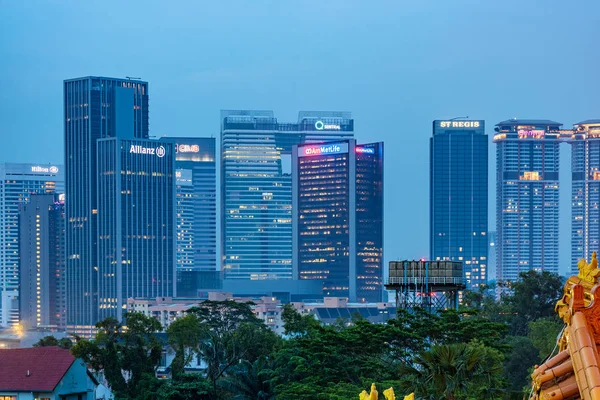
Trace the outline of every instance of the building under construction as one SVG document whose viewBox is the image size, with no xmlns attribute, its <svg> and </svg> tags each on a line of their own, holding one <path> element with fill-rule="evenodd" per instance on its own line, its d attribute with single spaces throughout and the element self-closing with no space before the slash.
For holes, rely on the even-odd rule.
<svg viewBox="0 0 600 400">
<path fill-rule="evenodd" d="M 396 294 L 396 303 L 398 308 L 409 309 L 415 307 L 421 307 L 428 310 L 436 310 L 450 308 L 458 308 L 459 300 L 458 292 L 466 288 L 466 281 L 463 275 L 463 267 L 461 262 L 441 261 L 390 261 L 389 266 L 389 276 L 385 288 L 389 290 L 394 290 Z"/>
</svg>

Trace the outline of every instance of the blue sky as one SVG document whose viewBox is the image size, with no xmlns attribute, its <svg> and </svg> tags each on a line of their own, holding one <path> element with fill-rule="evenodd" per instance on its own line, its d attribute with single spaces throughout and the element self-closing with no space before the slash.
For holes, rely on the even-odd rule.
<svg viewBox="0 0 600 400">
<path fill-rule="evenodd" d="M 280 120 L 296 120 L 298 110 L 351 110 L 359 141 L 384 141 L 386 148 L 386 260 L 428 256 L 428 144 L 432 120 L 463 116 L 485 120 L 490 134 L 495 123 L 513 117 L 554 119 L 568 126 L 581 120 L 600 117 L 600 30 L 598 1 L 444 0 L 355 1 L 351 0 L 291 1 L 84 1 L 0 1 L 0 162 L 60 162 L 62 158 L 62 79 L 88 75 L 135 76 L 150 82 L 150 135 L 219 136 L 219 109 L 234 108 L 273 109 Z M 561 272 L 569 266 L 569 149 L 563 145 L 561 186 Z M 490 170 L 495 166 L 494 152 L 490 145 Z M 494 208 L 490 208 L 490 225 L 495 221 Z M 491 207 L 496 189 L 490 185 Z"/>
</svg>

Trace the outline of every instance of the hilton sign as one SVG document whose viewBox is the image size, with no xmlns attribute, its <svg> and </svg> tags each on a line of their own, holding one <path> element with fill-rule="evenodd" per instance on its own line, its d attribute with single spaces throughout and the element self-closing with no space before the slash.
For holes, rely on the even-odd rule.
<svg viewBox="0 0 600 400">
<path fill-rule="evenodd" d="M 47 167 L 37 166 L 32 166 L 31 168 L 31 172 L 40 173 L 50 173 L 54 174 L 58 173 L 59 170 L 58 167 L 54 166 Z"/>
</svg>

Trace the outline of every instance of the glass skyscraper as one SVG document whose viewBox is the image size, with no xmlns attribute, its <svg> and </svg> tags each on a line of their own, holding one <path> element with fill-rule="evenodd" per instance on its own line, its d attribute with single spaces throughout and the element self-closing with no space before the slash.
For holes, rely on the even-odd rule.
<svg viewBox="0 0 600 400">
<path fill-rule="evenodd" d="M 357 146 L 354 139 L 339 142 L 294 146 L 293 157 L 293 259 L 294 275 L 303 280 L 319 280 L 323 282 L 323 296 L 349 297 L 350 301 L 377 302 L 382 300 L 383 242 L 383 142 Z"/>
<path fill-rule="evenodd" d="M 66 308 L 64 240 L 65 217 L 64 208 L 64 195 L 49 194 L 31 195 L 30 200 L 23 208 L 19 216 L 19 224 L 20 238 L 19 242 L 20 274 L 19 294 L 20 306 L 20 322 L 24 329 L 29 329 L 39 327 L 52 327 L 64 330 L 66 326 Z"/>
<path fill-rule="evenodd" d="M 98 197 L 97 202 L 99 320 L 112 316 L 120 320 L 128 298 L 135 297 L 150 298 L 175 296 L 175 215 L 174 211 L 175 193 L 175 153 L 173 144 L 159 141 L 134 139 L 108 138 L 97 140 Z"/>
<path fill-rule="evenodd" d="M 562 124 L 548 120 L 521 120 L 515 119 L 497 123 L 495 138 L 497 159 L 497 239 L 496 243 L 497 259 L 497 282 L 515 281 L 520 272 L 535 269 L 558 273 L 559 253 L 559 158 L 560 128 Z"/>
<path fill-rule="evenodd" d="M 18 296 L 19 286 L 19 214 L 24 205 L 28 203 L 32 195 L 64 192 L 64 182 L 63 167 L 58 165 L 26 164 L 0 163 L 0 316 L 0 325 L 5 327 L 19 322 L 19 300 Z"/>
<path fill-rule="evenodd" d="M 217 234 L 216 193 L 216 146 L 214 138 L 165 137 L 159 140 L 174 144 L 176 155 L 175 167 L 176 171 L 176 255 L 178 271 L 217 271 L 216 239 Z"/>
<path fill-rule="evenodd" d="M 600 250 L 600 120 L 595 120 L 588 120 L 575 124 L 573 136 L 570 141 L 572 154 L 571 160 L 572 164 L 572 189 L 571 228 L 572 232 L 571 253 L 571 274 L 578 275 L 577 263 L 583 258 L 590 261 L 592 252 Z"/>
<path fill-rule="evenodd" d="M 462 120 L 434 120 L 433 125 L 433 134 L 430 141 L 430 259 L 437 261 L 459 261 L 463 263 L 464 275 L 470 288 L 487 283 L 488 229 L 488 137 L 485 133 L 485 123 L 481 120 L 470 121 Z"/>
<path fill-rule="evenodd" d="M 293 145 L 330 140 L 348 139 L 353 137 L 354 121 L 348 112 L 300 112 L 297 123 L 279 123 L 272 111 L 228 110 L 221 112 L 221 164 L 222 256 L 221 265 L 225 278 L 254 280 L 277 279 L 292 279 L 292 221 L 291 154 Z"/>
<path fill-rule="evenodd" d="M 143 139 L 148 138 L 149 127 L 148 114 L 148 83 L 138 80 L 122 79 L 91 76 L 64 81 L 64 122 L 66 215 L 67 325 L 70 332 L 89 333 L 91 328 L 98 320 L 98 283 L 97 228 L 98 206 L 96 153 L 98 139 L 115 137 Z"/>
</svg>

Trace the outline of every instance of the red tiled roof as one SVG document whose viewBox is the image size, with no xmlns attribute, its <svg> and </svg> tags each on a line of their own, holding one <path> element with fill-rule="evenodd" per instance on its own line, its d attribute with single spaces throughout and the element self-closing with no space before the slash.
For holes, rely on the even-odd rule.
<svg viewBox="0 0 600 400">
<path fill-rule="evenodd" d="M 40 347 L 36 348 L 10 349 L 0 350 L 0 390 L 7 391 L 53 391 L 73 363 L 75 359 L 70 351 L 57 347 Z M 29 376 L 26 375 L 29 370 Z"/>
</svg>

